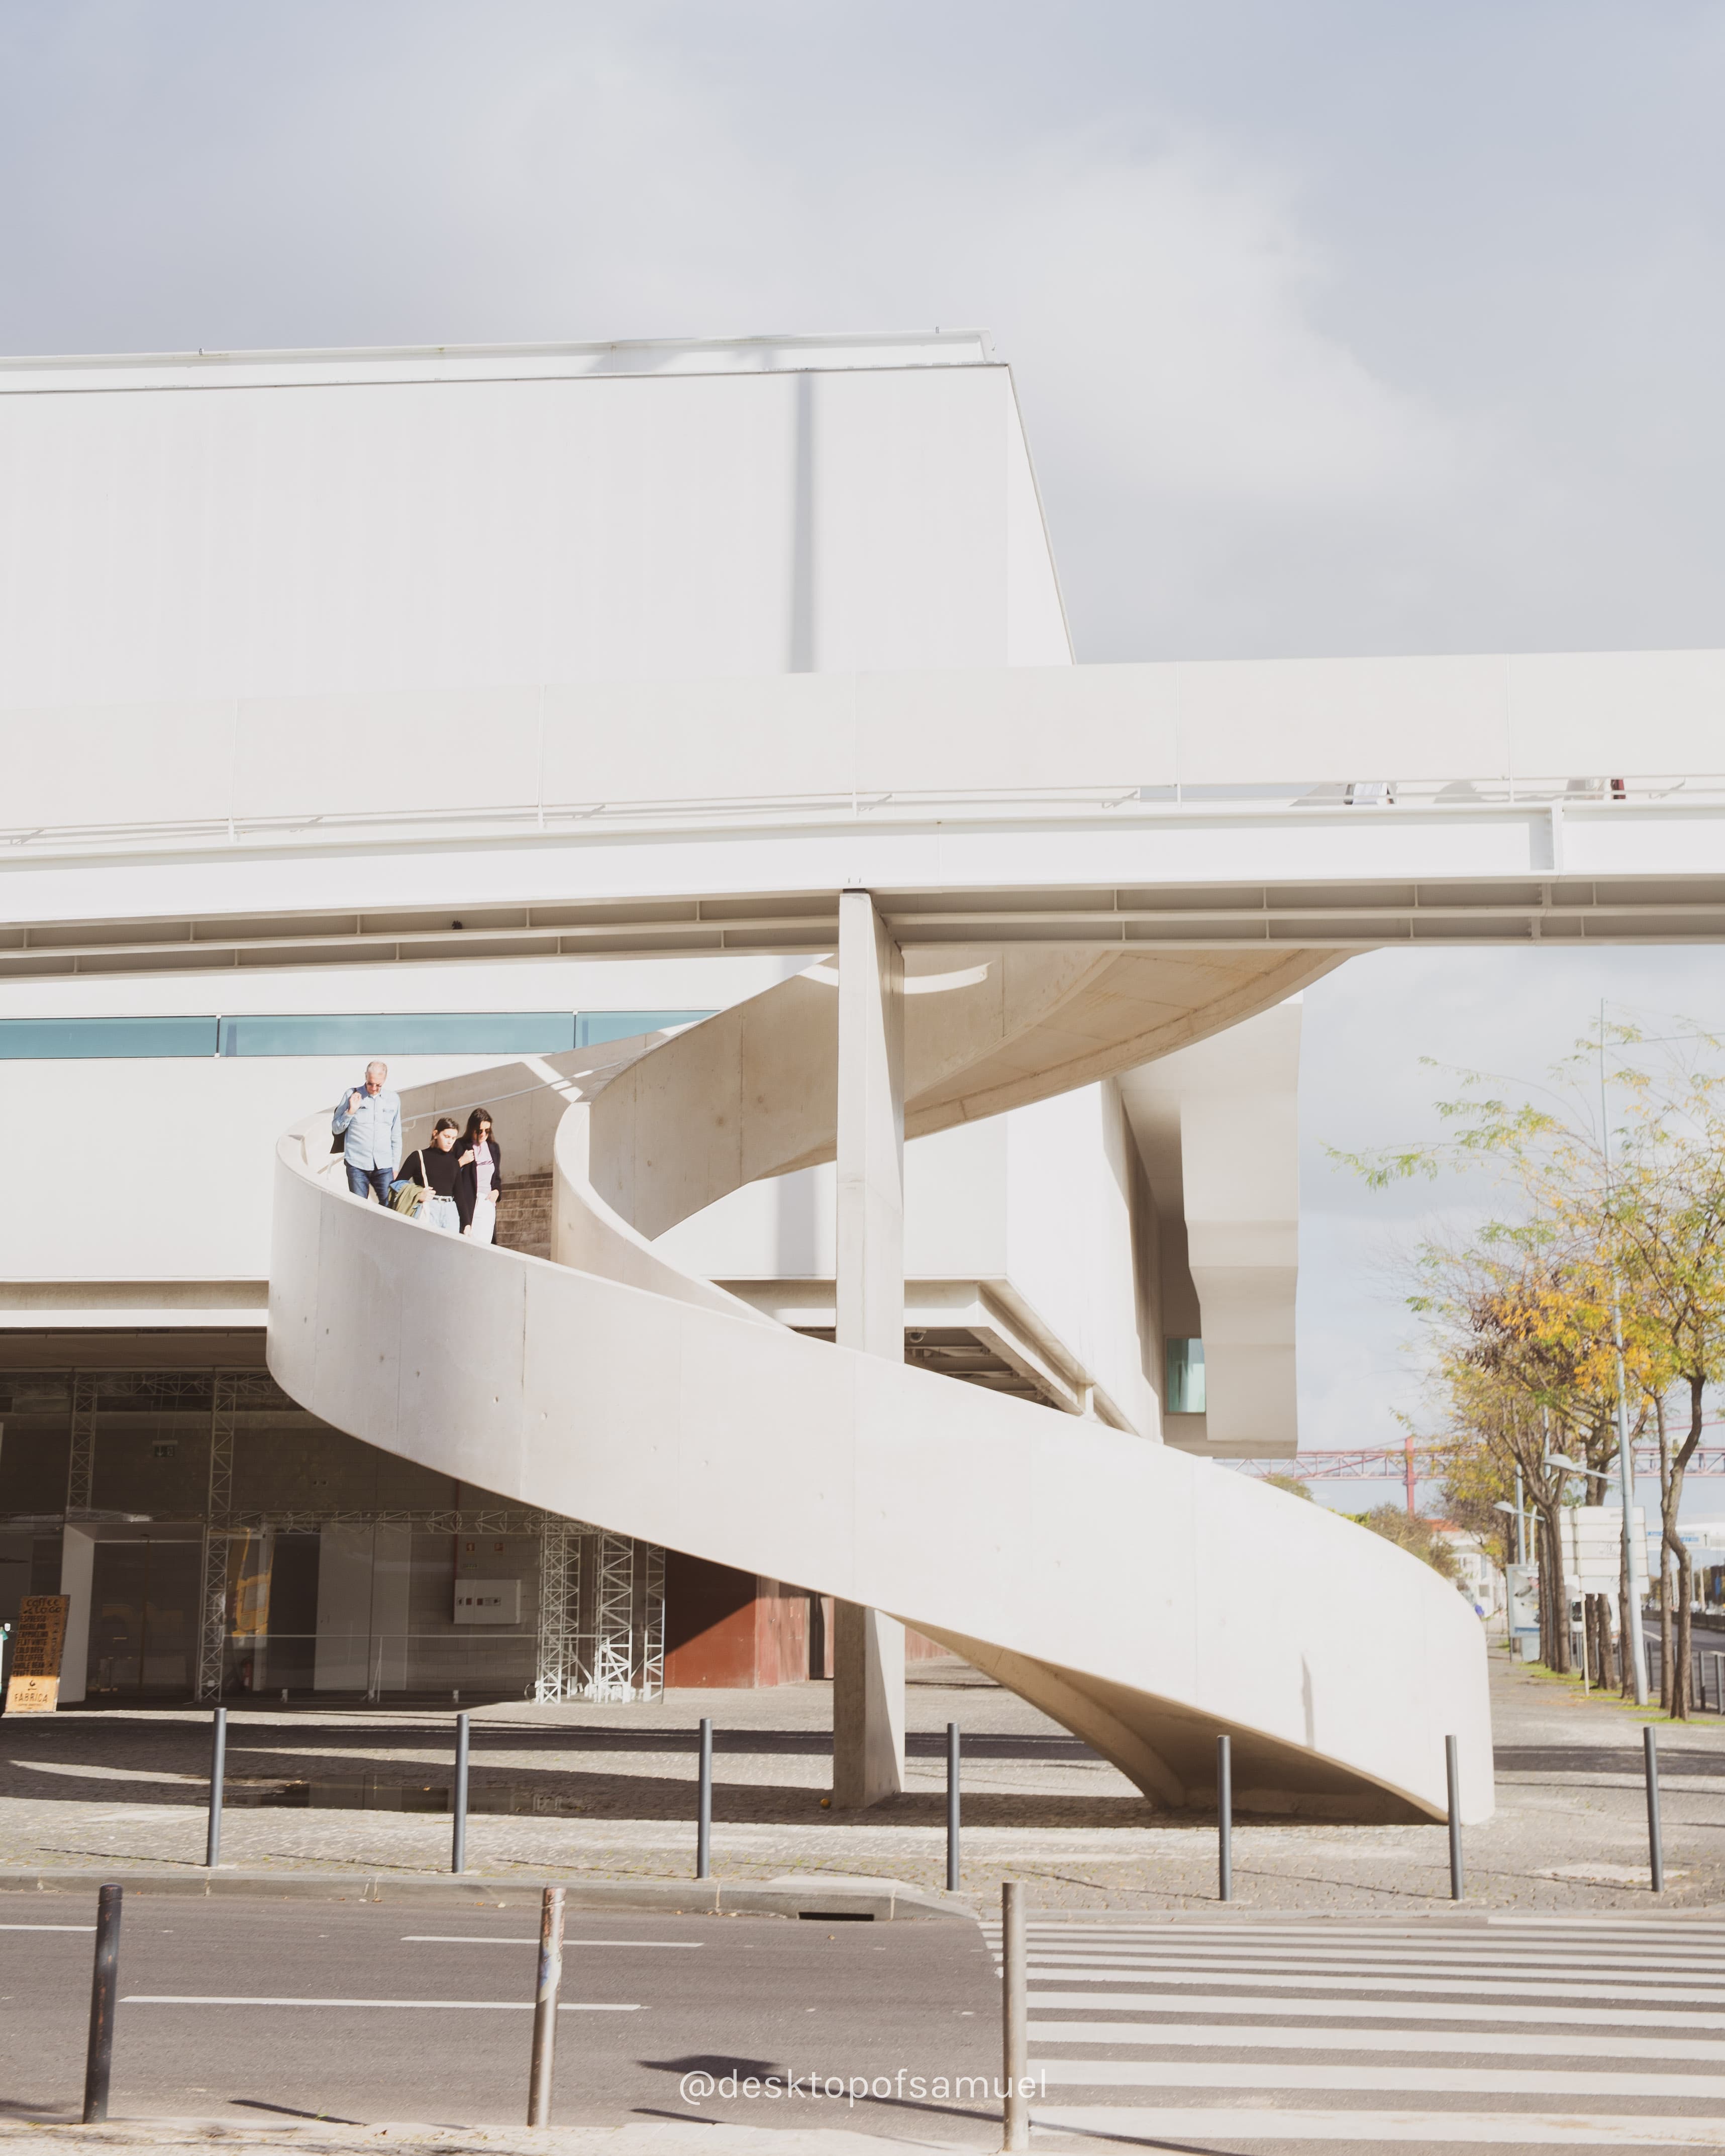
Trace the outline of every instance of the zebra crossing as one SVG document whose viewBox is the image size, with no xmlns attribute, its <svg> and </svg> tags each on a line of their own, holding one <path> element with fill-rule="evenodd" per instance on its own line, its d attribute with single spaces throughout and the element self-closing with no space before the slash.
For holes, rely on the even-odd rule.
<svg viewBox="0 0 1725 2156">
<path fill-rule="evenodd" d="M 1725 1923 L 1684 1917 L 1621 1919 L 1507 1915 L 1410 1922 L 1319 1917 L 1169 1918 L 1106 1911 L 1029 1916 L 1027 1953 L 1033 2129 L 1207 2152 L 1379 2144 L 1409 2152 L 1473 2142 L 1502 2150 L 1599 2148 L 1725 2150 Z M 999 1918 L 984 1928 L 999 1957 Z"/>
</svg>

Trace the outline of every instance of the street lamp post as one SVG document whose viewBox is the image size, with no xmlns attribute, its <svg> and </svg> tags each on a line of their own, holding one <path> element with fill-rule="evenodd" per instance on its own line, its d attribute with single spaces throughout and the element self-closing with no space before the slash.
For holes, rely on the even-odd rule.
<svg viewBox="0 0 1725 2156">
<path fill-rule="evenodd" d="M 1612 1270 L 1612 1323 L 1615 1363 L 1617 1460 L 1622 1528 L 1621 1554 L 1624 1592 L 1635 1703 L 1645 1707 L 1649 1695 L 1640 1602 L 1635 1589 L 1633 1558 L 1633 1507 L 1635 1481 L 1627 1421 L 1625 1374 L 1620 1285 L 1614 1260 Z M 1602 998 L 1599 1020 L 1599 1060 L 1601 1115 L 1600 1136 L 1608 1195 L 1610 1158 L 1610 1140 L 1604 1065 L 1605 1007 Z"/>
</svg>

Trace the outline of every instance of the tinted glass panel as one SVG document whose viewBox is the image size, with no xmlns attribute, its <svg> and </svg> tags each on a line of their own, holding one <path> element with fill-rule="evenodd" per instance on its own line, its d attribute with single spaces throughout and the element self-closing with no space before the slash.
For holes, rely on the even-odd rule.
<svg viewBox="0 0 1725 2156">
<path fill-rule="evenodd" d="M 576 1047 L 583 1047 L 632 1037 L 636 1034 L 689 1024 L 714 1015 L 713 1011 L 703 1009 L 583 1012 L 577 1015 Z"/>
<path fill-rule="evenodd" d="M 1166 1411 L 1171 1414 L 1202 1414 L 1205 1412 L 1205 1379 L 1204 1348 L 1200 1338 L 1171 1338 L 1168 1342 Z"/>
<path fill-rule="evenodd" d="M 0 1020 L 0 1059 L 134 1058 L 208 1056 L 217 1053 L 217 1019 L 205 1017 L 131 1017 L 126 1018 L 10 1019 Z"/>
<path fill-rule="evenodd" d="M 300 1014 L 250 1014 L 235 1017 L 146 1017 L 0 1019 L 0 1060 L 135 1059 L 151 1057 L 356 1055 L 363 1057 L 435 1054 L 553 1054 L 695 1023 L 713 1015 L 711 1009 L 653 1009 L 585 1012 L 438 1013 L 347 1015 Z"/>
<path fill-rule="evenodd" d="M 577 1045 L 574 1014 L 567 1012 L 340 1015 L 281 1014 L 223 1018 L 220 1022 L 220 1052 L 224 1055 L 290 1056 L 332 1054 L 378 1055 L 448 1053 L 548 1054 L 566 1051 Z"/>
</svg>

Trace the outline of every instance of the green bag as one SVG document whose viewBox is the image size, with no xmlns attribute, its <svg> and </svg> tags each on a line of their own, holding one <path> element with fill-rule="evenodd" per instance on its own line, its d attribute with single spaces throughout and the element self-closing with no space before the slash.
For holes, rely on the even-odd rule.
<svg viewBox="0 0 1725 2156">
<path fill-rule="evenodd" d="M 405 1218 L 414 1218 L 431 1194 L 428 1188 L 413 1181 L 403 1179 L 392 1185 L 390 1206 Z M 416 1155 L 420 1160 L 422 1172 L 424 1166 L 423 1155 Z"/>
</svg>

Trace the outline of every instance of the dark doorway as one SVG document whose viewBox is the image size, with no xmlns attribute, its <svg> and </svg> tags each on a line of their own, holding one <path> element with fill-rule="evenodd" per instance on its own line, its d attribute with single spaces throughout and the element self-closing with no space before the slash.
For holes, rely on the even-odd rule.
<svg viewBox="0 0 1725 2156">
<path fill-rule="evenodd" d="M 321 1542 L 317 1533 L 279 1533 L 275 1537 L 269 1607 L 269 1628 L 266 1676 L 259 1690 L 309 1691 L 314 1686 Z"/>
<path fill-rule="evenodd" d="M 92 1599 L 88 1663 L 88 1696 L 92 1698 L 189 1697 L 193 1686 L 203 1547 L 198 1541 L 135 1540 L 98 1542 L 94 1550 Z"/>
</svg>

